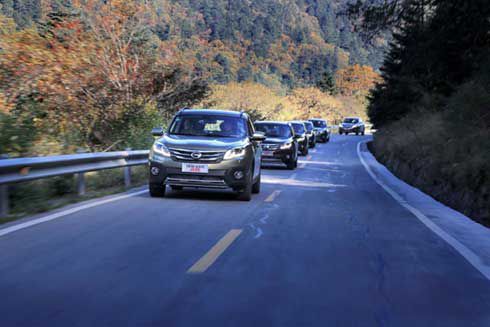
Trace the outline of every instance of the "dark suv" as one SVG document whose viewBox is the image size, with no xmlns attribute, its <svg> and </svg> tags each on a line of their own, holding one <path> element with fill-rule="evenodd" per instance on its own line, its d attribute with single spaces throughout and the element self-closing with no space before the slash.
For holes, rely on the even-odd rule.
<svg viewBox="0 0 490 327">
<path fill-rule="evenodd" d="M 157 128 L 152 131 L 153 135 L 159 137 L 155 142 L 150 152 L 149 161 L 150 176 L 149 181 L 149 189 L 152 197 L 165 197 L 166 185 L 175 190 L 179 190 L 185 187 L 219 189 L 234 189 L 238 194 L 240 200 L 250 201 L 252 193 L 259 193 L 261 176 L 261 149 L 260 142 L 265 140 L 265 136 L 255 133 L 254 127 L 247 114 L 229 111 L 184 109 L 177 113 L 165 135 L 162 128 Z"/>
<path fill-rule="evenodd" d="M 317 140 L 324 143 L 329 142 L 331 133 L 326 120 L 320 119 L 310 119 L 309 121 L 313 124 L 315 132 L 316 132 L 318 138 Z"/>
<path fill-rule="evenodd" d="M 265 163 L 282 162 L 286 164 L 287 168 L 292 170 L 297 167 L 298 155 L 298 146 L 297 137 L 292 126 L 288 123 L 282 122 L 261 121 L 255 123 L 255 128 L 258 132 L 262 132 L 266 136 L 266 140 L 262 142 L 262 162 Z"/>
<path fill-rule="evenodd" d="M 294 130 L 294 131 L 297 136 L 297 141 L 299 146 L 299 150 L 301 155 L 305 156 L 308 154 L 309 150 L 309 138 L 304 123 L 300 121 L 292 121 L 290 123 Z"/>
<path fill-rule="evenodd" d="M 314 131 L 314 127 L 312 123 L 309 121 L 305 121 L 302 123 L 304 123 L 308 137 L 309 141 L 309 147 L 311 148 L 315 148 L 316 144 L 317 138 L 316 132 Z"/>
</svg>

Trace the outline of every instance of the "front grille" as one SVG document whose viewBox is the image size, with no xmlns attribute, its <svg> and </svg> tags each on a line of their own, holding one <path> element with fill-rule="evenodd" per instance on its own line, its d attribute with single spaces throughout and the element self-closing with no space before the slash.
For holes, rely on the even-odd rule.
<svg viewBox="0 0 490 327">
<path fill-rule="evenodd" d="M 268 151 L 278 150 L 280 146 L 281 145 L 275 144 L 262 144 L 262 149 Z"/>
<path fill-rule="evenodd" d="M 218 176 L 196 175 L 171 175 L 167 177 L 166 182 L 167 185 L 180 186 L 186 187 L 209 188 L 223 189 L 228 187 L 223 178 Z"/>
<path fill-rule="evenodd" d="M 224 151 L 204 151 L 183 149 L 169 148 L 170 153 L 173 160 L 177 161 L 186 162 L 192 162 L 213 163 L 217 163 L 222 161 L 225 153 Z M 200 155 L 200 157 L 196 156 Z"/>
</svg>

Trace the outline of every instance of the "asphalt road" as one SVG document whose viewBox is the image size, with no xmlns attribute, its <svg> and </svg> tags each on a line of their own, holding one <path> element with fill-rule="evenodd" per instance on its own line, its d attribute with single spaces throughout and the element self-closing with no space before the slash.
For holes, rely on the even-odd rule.
<svg viewBox="0 0 490 327">
<path fill-rule="evenodd" d="M 490 326 L 490 283 L 459 254 L 386 193 L 368 174 L 357 156 L 356 148 L 358 141 L 369 137 L 335 136 L 330 144 L 320 144 L 311 156 L 303 159 L 296 172 L 274 167 L 263 171 L 262 192 L 249 203 L 236 201 L 230 192 L 172 192 L 164 199 L 151 198 L 146 193 L 83 210 L 61 218 L 0 237 L 0 326 L 280 326 Z"/>
</svg>

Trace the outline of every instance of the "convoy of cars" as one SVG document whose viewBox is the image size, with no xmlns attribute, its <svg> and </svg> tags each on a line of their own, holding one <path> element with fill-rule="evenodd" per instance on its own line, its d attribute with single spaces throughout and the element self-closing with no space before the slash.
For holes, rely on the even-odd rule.
<svg viewBox="0 0 490 327">
<path fill-rule="evenodd" d="M 260 193 L 262 166 L 274 163 L 284 164 L 287 169 L 294 170 L 298 165 L 298 157 L 307 155 L 310 148 L 314 148 L 317 142 L 329 142 L 332 131 L 324 119 L 312 119 L 305 121 L 280 122 L 276 121 L 258 121 L 254 123 L 246 113 L 221 110 L 197 109 L 182 109 L 174 117 L 166 132 L 161 128 L 152 129 L 152 134 L 156 138 L 149 155 L 149 189 L 151 197 L 165 197 L 167 186 L 174 190 L 181 190 L 185 187 L 211 189 L 230 189 L 235 191 L 239 200 L 250 201 L 253 193 Z M 347 118 L 339 126 L 339 134 L 355 133 L 364 135 L 365 130 L 362 120 L 357 118 Z"/>
</svg>

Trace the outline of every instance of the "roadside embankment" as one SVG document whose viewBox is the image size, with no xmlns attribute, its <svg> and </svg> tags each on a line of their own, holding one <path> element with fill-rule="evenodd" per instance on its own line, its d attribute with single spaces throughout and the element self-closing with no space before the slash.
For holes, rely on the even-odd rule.
<svg viewBox="0 0 490 327">
<path fill-rule="evenodd" d="M 375 133 L 373 142 L 369 144 L 369 148 L 376 158 L 399 178 L 423 191 L 439 201 L 484 225 L 490 226 L 490 130 L 483 128 L 478 128 L 476 124 L 472 126 L 461 121 L 457 123 L 442 113 L 427 113 L 420 115 L 410 115 L 401 120 L 385 127 Z"/>
</svg>

